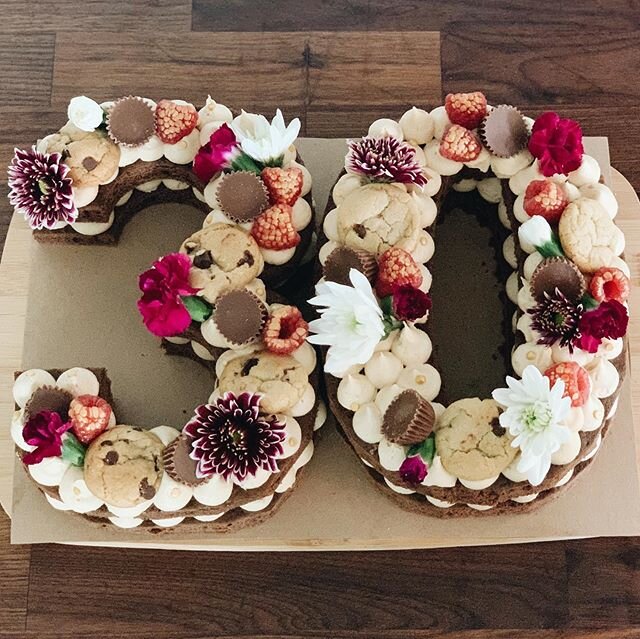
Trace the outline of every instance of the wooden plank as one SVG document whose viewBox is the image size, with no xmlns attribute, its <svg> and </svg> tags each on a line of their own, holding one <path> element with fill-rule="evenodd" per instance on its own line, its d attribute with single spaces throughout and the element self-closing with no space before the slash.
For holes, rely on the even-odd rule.
<svg viewBox="0 0 640 639">
<path fill-rule="evenodd" d="M 124 2 L 114 2 L 110 0 L 87 0 L 83 3 L 76 0 L 32 0 L 21 2 L 14 0 L 0 0 L 0 14 L 3 18 L 1 29 L 10 30 L 18 36 L 25 32 L 37 32 L 66 31 L 80 32 L 88 30 L 127 31 L 158 30 L 189 31 L 191 26 L 191 0 L 128 0 Z"/>
<path fill-rule="evenodd" d="M 488 24 L 499 31 L 515 24 L 528 24 L 543 28 L 562 27 L 579 30 L 597 25 L 606 10 L 606 27 L 613 33 L 637 28 L 639 21 L 637 4 L 624 0 L 608 0 L 606 6 L 597 0 L 559 5 L 553 0 L 542 0 L 533 4 L 525 2 L 506 2 L 499 0 L 485 0 L 481 2 L 470 0 L 423 0 L 417 1 L 397 0 L 351 0 L 347 2 L 324 2 L 320 0 L 307 0 L 303 12 L 297 0 L 193 0 L 193 29 L 199 31 L 279 31 L 316 29 L 342 31 L 387 30 L 443 30 L 464 21 L 465 29 L 472 30 L 479 25 Z"/>
<path fill-rule="evenodd" d="M 440 70 L 440 34 L 436 32 L 412 32 L 324 33 L 314 32 L 309 34 L 307 57 L 308 67 L 308 97 L 309 111 L 333 112 L 354 106 L 365 107 L 370 111 L 374 109 L 394 109 L 418 102 L 438 102 L 441 97 Z"/>
<path fill-rule="evenodd" d="M 6 633 L 19 633 L 24 632 L 26 624 L 26 612 L 29 575 L 30 547 L 26 546 L 9 546 L 10 521 L 4 512 L 0 511 L 0 564 L 2 568 L 0 582 L 0 632 L 4 637 Z"/>
<path fill-rule="evenodd" d="M 37 34 L 29 33 L 5 33 L 0 35 L 0 76 L 2 80 L 2 88 L 0 92 L 0 107 L 15 105 L 26 105 L 30 108 L 41 106 L 48 106 L 52 87 L 53 61 L 55 38 L 55 34 L 50 32 Z M 0 5 L 0 13 L 3 17 L 3 23 L 0 28 L 5 28 L 4 15 Z"/>
<path fill-rule="evenodd" d="M 594 629 L 636 627 L 640 626 L 640 539 L 626 538 L 614 543 L 604 544 L 599 540 L 586 540 L 582 542 L 568 542 L 566 559 L 568 579 L 568 603 L 571 619 L 570 625 L 575 628 Z"/>
<path fill-rule="evenodd" d="M 209 93 L 218 101 L 234 109 L 254 110 L 270 113 L 280 106 L 288 119 L 303 113 L 306 79 L 303 55 L 306 34 L 252 34 L 226 33 L 213 35 L 204 33 L 171 34 L 165 33 L 93 33 L 83 32 L 68 38 L 59 37 L 56 46 L 52 106 L 64 111 L 70 98 L 78 93 L 80 86 L 83 93 L 100 100 L 132 94 L 156 99 L 178 98 L 202 105 Z"/>
<path fill-rule="evenodd" d="M 157 552 L 152 555 L 141 550 L 75 548 L 62 546 L 33 546 L 27 629 L 36 634 L 49 630 L 53 620 L 59 632 L 91 632 L 113 636 L 125 631 L 135 636 L 163 632 L 176 636 L 264 635 L 316 634 L 325 638 L 348 628 L 370 638 L 374 632 L 399 633 L 409 630 L 452 630 L 477 627 L 520 628 L 558 627 L 567 623 L 564 553 L 561 543 L 536 545 L 536 562 L 524 563 L 522 546 L 453 549 L 433 551 L 362 553 L 286 553 L 256 554 Z M 175 587 L 187 579 L 189 588 Z M 61 574 L 65 579 L 64 589 L 60 587 Z"/>
<path fill-rule="evenodd" d="M 456 25 L 454 30 L 443 33 L 442 46 L 443 87 L 446 93 L 481 89 L 493 103 L 508 102 L 526 105 L 554 103 L 559 109 L 562 104 L 587 104 L 591 106 L 627 105 L 635 110 L 637 120 L 637 88 L 640 81 L 640 37 L 637 32 L 623 32 L 596 31 L 586 33 L 581 30 L 542 30 L 529 26 L 511 26 L 499 29 L 492 24 L 476 24 L 469 22 Z"/>
</svg>

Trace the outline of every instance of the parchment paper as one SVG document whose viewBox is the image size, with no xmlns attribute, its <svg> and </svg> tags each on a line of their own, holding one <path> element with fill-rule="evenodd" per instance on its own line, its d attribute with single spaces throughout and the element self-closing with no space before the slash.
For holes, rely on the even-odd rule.
<svg viewBox="0 0 640 639">
<path fill-rule="evenodd" d="M 640 488 L 637 475 L 629 383 L 623 389 L 615 423 L 595 461 L 556 499 L 531 514 L 442 520 L 409 513 L 399 508 L 373 487 L 363 467 L 335 430 L 331 420 L 325 425 L 315 456 L 299 476 L 300 483 L 276 515 L 260 526 L 224 535 L 185 532 L 181 526 L 156 535 L 113 528 L 101 529 L 72 514 L 54 511 L 16 463 L 12 524 L 12 543 L 58 542 L 105 545 L 238 550 L 378 549 L 478 545 L 584 537 L 640 534 Z M 164 355 L 155 339 L 144 330 L 136 310 L 137 275 L 161 254 L 176 250 L 182 239 L 201 226 L 201 215 L 188 207 L 164 204 L 141 211 L 127 227 L 118 247 L 64 247 L 33 245 L 31 285 L 26 323 L 24 367 L 105 366 L 112 380 L 119 422 L 152 427 L 161 423 L 182 427 L 196 405 L 206 400 L 213 385 L 209 374 L 195 362 Z M 343 140 L 301 139 L 299 148 L 314 178 L 314 191 L 318 212 L 323 211 L 329 189 L 341 167 L 345 149 Z M 589 139 L 588 151 L 608 167 L 606 141 Z"/>
</svg>

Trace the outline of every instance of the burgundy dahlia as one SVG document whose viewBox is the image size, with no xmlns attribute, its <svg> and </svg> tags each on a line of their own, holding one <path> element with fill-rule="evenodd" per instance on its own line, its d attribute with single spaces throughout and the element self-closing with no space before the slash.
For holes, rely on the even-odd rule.
<svg viewBox="0 0 640 639">
<path fill-rule="evenodd" d="M 392 308 L 394 316 L 401 321 L 415 321 L 425 316 L 432 306 L 432 301 L 430 295 L 413 286 L 407 284 L 397 287 L 392 296 Z"/>
<path fill-rule="evenodd" d="M 206 478 L 216 475 L 241 481 L 247 477 L 255 475 L 259 469 L 269 470 L 273 472 L 278 471 L 277 460 L 283 453 L 282 443 L 285 438 L 284 424 L 274 416 L 259 415 L 260 394 L 244 393 L 236 397 L 233 393 L 229 392 L 213 404 L 201 405 L 196 409 L 194 417 L 186 424 L 183 431 L 191 440 L 191 450 L 190 457 L 197 462 L 196 473 L 197 478 Z"/>
<path fill-rule="evenodd" d="M 391 137 L 380 138 L 366 137 L 356 141 L 350 141 L 347 157 L 347 167 L 349 171 L 365 175 L 375 182 L 387 182 L 410 183 L 422 186 L 427 182 L 425 175 L 416 157 L 415 149 L 410 145 Z"/>
<path fill-rule="evenodd" d="M 428 473 L 428 465 L 423 460 L 419 454 L 406 457 L 399 469 L 399 474 L 404 481 L 413 484 L 419 484 L 424 480 Z"/>
<path fill-rule="evenodd" d="M 629 317 L 626 307 L 616 300 L 612 299 L 601 303 L 598 307 L 583 314 L 580 323 L 580 336 L 576 344 L 579 348 L 595 354 L 603 338 L 617 339 L 626 335 Z"/>
<path fill-rule="evenodd" d="M 537 344 L 550 346 L 557 342 L 562 346 L 567 346 L 572 352 L 574 342 L 580 335 L 580 322 L 583 312 L 583 306 L 570 301 L 557 287 L 553 293 L 545 293 L 544 299 L 527 312 L 533 317 L 531 328 L 540 334 Z"/>
<path fill-rule="evenodd" d="M 33 148 L 29 150 L 15 149 L 14 156 L 8 169 L 9 202 L 23 214 L 32 229 L 54 228 L 59 222 L 71 223 L 77 219 L 78 211 L 73 200 L 72 179 L 68 176 L 69 168 L 64 164 L 60 153 L 44 154 Z"/>
</svg>

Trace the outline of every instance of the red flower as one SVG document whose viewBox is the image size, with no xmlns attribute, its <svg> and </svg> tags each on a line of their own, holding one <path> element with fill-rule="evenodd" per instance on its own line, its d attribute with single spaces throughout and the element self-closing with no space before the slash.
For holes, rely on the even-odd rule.
<svg viewBox="0 0 640 639">
<path fill-rule="evenodd" d="M 193 171 L 200 180 L 206 184 L 213 178 L 215 174 L 230 166 L 232 161 L 239 153 L 238 144 L 235 135 L 229 126 L 225 123 L 212 133 L 209 142 L 200 148 L 193 161 Z"/>
<path fill-rule="evenodd" d="M 432 307 L 432 301 L 430 296 L 419 289 L 410 285 L 401 285 L 393 292 L 392 308 L 394 316 L 399 320 L 404 321 L 414 321 L 424 316 Z"/>
<path fill-rule="evenodd" d="M 581 164 L 583 152 L 582 133 L 580 125 L 573 120 L 562 118 L 555 112 L 546 112 L 537 118 L 534 123 L 528 145 L 529 151 L 538 159 L 540 169 L 543 175 L 549 177 L 556 173 L 566 174 L 578 168 Z"/>
<path fill-rule="evenodd" d="M 37 448 L 23 456 L 23 462 L 28 465 L 36 464 L 47 458 L 60 456 L 62 451 L 62 435 L 72 427 L 70 422 L 65 423 L 57 412 L 47 411 L 41 411 L 27 421 L 23 429 L 23 437 L 26 443 Z"/>
<path fill-rule="evenodd" d="M 427 475 L 428 467 L 419 454 L 418 455 L 406 457 L 399 469 L 399 473 L 401 477 L 405 482 L 413 484 L 418 484 L 422 482 Z"/>
<path fill-rule="evenodd" d="M 191 317 L 180 296 L 194 295 L 198 289 L 193 288 L 189 283 L 190 258 L 184 254 L 174 253 L 163 257 L 156 261 L 151 268 L 140 275 L 139 280 L 139 287 L 143 294 L 138 303 L 138 308 L 149 331 L 158 336 L 164 337 L 178 335 L 190 325 Z"/>
<path fill-rule="evenodd" d="M 625 306 L 615 300 L 610 300 L 600 304 L 598 307 L 583 314 L 579 324 L 580 336 L 577 341 L 577 346 L 586 351 L 592 353 L 596 352 L 603 338 L 618 339 L 626 334 L 628 323 L 628 313 Z"/>
</svg>

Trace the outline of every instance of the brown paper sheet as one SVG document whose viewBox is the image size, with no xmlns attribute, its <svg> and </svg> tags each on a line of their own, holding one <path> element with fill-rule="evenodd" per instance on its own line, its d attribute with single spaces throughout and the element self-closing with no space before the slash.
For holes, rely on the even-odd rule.
<svg viewBox="0 0 640 639">
<path fill-rule="evenodd" d="M 363 467 L 335 430 L 331 420 L 325 425 L 315 456 L 299 477 L 300 483 L 276 515 L 260 526 L 223 535 L 186 532 L 179 526 L 159 535 L 95 526 L 79 517 L 53 510 L 17 464 L 15 469 L 12 520 L 12 543 L 64 542 L 86 544 L 216 550 L 386 549 L 494 544 L 582 537 L 640 534 L 640 486 L 637 475 L 629 385 L 628 380 L 622 393 L 616 421 L 594 463 L 554 501 L 531 514 L 442 520 L 413 514 L 400 509 L 372 486 Z M 151 427 L 162 423 L 182 427 L 196 405 L 206 400 L 213 385 L 210 375 L 195 362 L 164 355 L 157 341 L 144 330 L 135 308 L 138 274 L 160 255 L 177 249 L 182 239 L 201 225 L 201 215 L 186 207 L 162 204 L 140 213 L 125 230 L 118 248 L 33 246 L 23 360 L 23 367 L 106 366 L 111 376 L 119 421 Z M 329 189 L 341 167 L 345 149 L 343 140 L 301 139 L 300 150 L 314 178 L 314 192 L 318 212 L 323 210 Z M 589 139 L 588 151 L 608 167 L 607 141 Z"/>
</svg>

